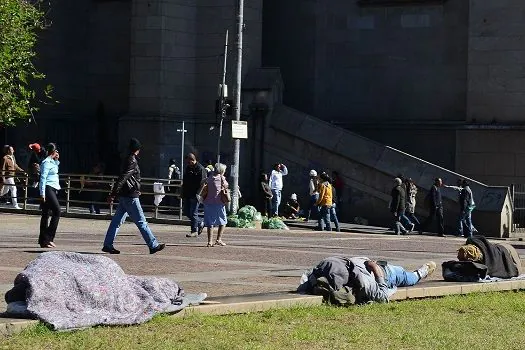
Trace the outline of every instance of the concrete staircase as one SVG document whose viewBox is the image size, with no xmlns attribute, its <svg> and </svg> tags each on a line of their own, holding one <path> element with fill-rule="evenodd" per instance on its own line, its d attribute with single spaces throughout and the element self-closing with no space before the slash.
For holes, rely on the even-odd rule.
<svg viewBox="0 0 525 350">
<path fill-rule="evenodd" d="M 419 187 L 417 215 L 423 219 L 427 212 L 422 206 L 423 200 L 435 177 L 441 177 L 446 184 L 455 185 L 457 180 L 461 175 L 383 144 L 378 143 L 336 126 L 283 105 L 275 105 L 267 120 L 267 133 L 263 142 L 266 153 L 267 168 L 276 162 L 283 162 L 288 166 L 290 173 L 285 179 L 284 196 L 289 196 L 293 191 L 303 198 L 303 203 L 307 202 L 308 173 L 310 169 L 323 170 L 337 170 L 344 179 L 346 188 L 343 194 L 344 205 L 341 209 L 344 217 L 351 220 L 356 217 L 365 218 L 370 225 L 389 226 L 392 220 L 388 208 L 394 177 L 399 174 L 412 178 Z M 508 187 L 491 186 L 469 179 L 477 206 L 473 214 L 473 220 L 478 231 L 486 236 L 499 237 L 512 237 L 512 206 Z M 445 219 L 449 233 L 453 233 L 457 222 L 458 206 L 458 192 L 450 189 L 443 189 L 445 204 Z M 436 143 L 436 152 L 439 152 L 439 140 L 428 140 Z"/>
</svg>

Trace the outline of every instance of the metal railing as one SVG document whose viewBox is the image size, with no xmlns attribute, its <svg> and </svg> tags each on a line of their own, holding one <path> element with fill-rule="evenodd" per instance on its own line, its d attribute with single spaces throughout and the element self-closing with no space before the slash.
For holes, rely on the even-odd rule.
<svg viewBox="0 0 525 350">
<path fill-rule="evenodd" d="M 59 193 L 59 203 L 65 207 L 65 212 L 69 213 L 81 211 L 87 207 L 95 212 L 102 208 L 112 216 L 114 212 L 114 206 L 119 202 L 117 197 L 115 203 L 109 204 L 106 200 L 118 178 L 117 176 L 85 174 L 60 174 L 59 178 L 62 189 Z M 183 209 L 181 194 L 182 190 L 182 180 L 175 180 L 151 178 L 141 178 L 141 204 L 144 211 L 147 217 L 159 218 L 164 217 L 170 219 L 182 219 Z M 38 184 L 34 178 L 24 173 L 14 173 L 15 185 L 0 183 L 4 186 L 15 186 L 23 191 L 17 191 L 17 199 L 23 210 L 29 210 L 33 205 L 39 205 L 39 197 Z M 163 196 L 159 204 L 155 205 L 155 196 Z M 11 193 L 2 198 L 11 199 Z M 157 184 L 161 191 L 154 191 Z"/>
<path fill-rule="evenodd" d="M 518 233 L 525 233 L 525 184 L 512 184 L 510 187 L 511 197 L 513 209 L 512 223 L 512 227 L 511 231 Z"/>
</svg>

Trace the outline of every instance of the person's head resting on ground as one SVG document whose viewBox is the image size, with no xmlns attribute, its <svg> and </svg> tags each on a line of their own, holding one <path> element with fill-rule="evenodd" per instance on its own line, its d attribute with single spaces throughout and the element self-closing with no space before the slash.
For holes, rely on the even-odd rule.
<svg viewBox="0 0 525 350">
<path fill-rule="evenodd" d="M 309 176 L 312 177 L 317 177 L 317 175 L 318 175 L 316 170 L 312 169 L 313 170 L 310 170 Z"/>
<path fill-rule="evenodd" d="M 394 182 L 396 186 L 397 186 L 401 185 L 403 181 L 402 180 L 401 178 L 397 177 L 395 179 L 394 177 Z"/>
<path fill-rule="evenodd" d="M 142 146 L 138 139 L 134 138 L 131 138 L 129 142 L 129 147 L 128 145 L 129 152 L 135 155 L 138 155 L 140 152 Z"/>
<path fill-rule="evenodd" d="M 220 175 L 224 176 L 225 173 L 227 169 L 227 166 L 224 164 L 220 163 L 216 163 L 215 166 L 215 173 L 219 174 Z"/>
<path fill-rule="evenodd" d="M 296 193 L 292 193 L 290 197 L 291 200 L 293 201 L 297 201 L 297 195 Z"/>
<path fill-rule="evenodd" d="M 56 158 L 57 154 L 58 156 L 58 151 L 57 147 L 55 143 L 50 143 L 46 145 L 45 149 L 48 157 Z"/>
<path fill-rule="evenodd" d="M 187 164 L 191 166 L 195 166 L 197 162 L 197 158 L 196 158 L 195 154 L 191 153 L 188 153 L 186 156 L 186 160 Z"/>
<path fill-rule="evenodd" d="M 41 151 L 41 147 L 40 144 L 36 143 L 34 143 L 29 145 L 29 149 L 35 152 L 35 153 L 39 153 Z"/>
<path fill-rule="evenodd" d="M 441 187 L 443 183 L 442 179 L 440 178 L 435 178 L 434 181 L 434 185 L 438 186 L 436 187 Z"/>
<path fill-rule="evenodd" d="M 459 261 L 463 261 L 482 262 L 483 260 L 483 255 L 481 251 L 476 245 L 472 244 L 468 244 L 460 247 L 457 252 L 457 257 Z"/>
</svg>

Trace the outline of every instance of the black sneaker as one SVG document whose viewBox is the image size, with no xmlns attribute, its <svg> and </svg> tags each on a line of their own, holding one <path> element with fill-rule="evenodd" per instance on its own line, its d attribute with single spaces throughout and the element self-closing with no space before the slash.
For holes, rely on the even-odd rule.
<svg viewBox="0 0 525 350">
<path fill-rule="evenodd" d="M 120 251 L 116 249 L 113 247 L 104 247 L 103 246 L 102 251 L 110 254 L 120 254 Z"/>
<path fill-rule="evenodd" d="M 162 243 L 160 244 L 156 247 L 155 248 L 151 248 L 149 249 L 150 253 L 150 254 L 154 254 L 164 249 L 166 244 Z"/>
</svg>

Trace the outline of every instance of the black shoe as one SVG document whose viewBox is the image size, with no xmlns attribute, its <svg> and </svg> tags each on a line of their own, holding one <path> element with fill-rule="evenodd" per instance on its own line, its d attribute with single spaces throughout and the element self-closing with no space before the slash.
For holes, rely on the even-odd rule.
<svg viewBox="0 0 525 350">
<path fill-rule="evenodd" d="M 197 234 L 200 235 L 202 234 L 204 227 L 204 223 L 200 223 L 202 224 L 198 227 L 198 231 Z"/>
<path fill-rule="evenodd" d="M 120 251 L 116 249 L 113 247 L 104 247 L 103 246 L 102 251 L 110 254 L 120 254 Z"/>
<path fill-rule="evenodd" d="M 155 248 L 151 248 L 149 249 L 150 253 L 150 254 L 154 254 L 164 249 L 166 244 L 162 243 L 160 244 L 156 247 Z"/>
<path fill-rule="evenodd" d="M 439 237 L 446 237 L 445 234 L 438 234 Z"/>
</svg>

